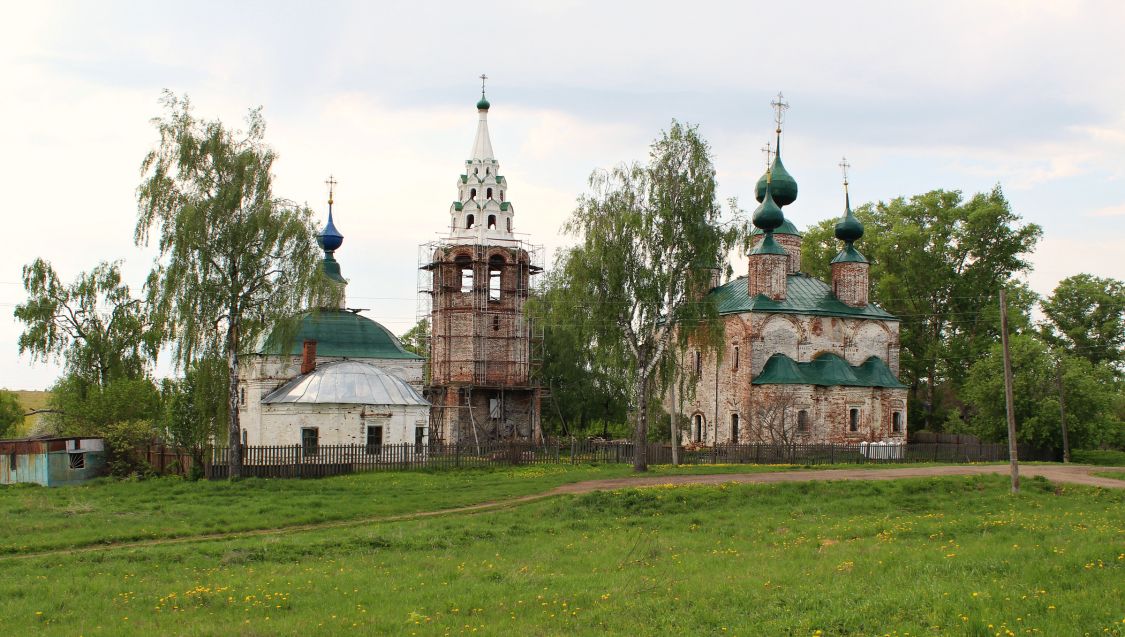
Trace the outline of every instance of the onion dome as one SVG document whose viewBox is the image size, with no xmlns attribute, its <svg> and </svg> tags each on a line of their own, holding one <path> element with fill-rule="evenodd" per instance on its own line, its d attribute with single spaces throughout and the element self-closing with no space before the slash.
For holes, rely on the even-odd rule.
<svg viewBox="0 0 1125 637">
<path fill-rule="evenodd" d="M 478 101 L 476 105 L 478 110 L 487 111 L 490 107 L 490 103 L 482 94 L 482 98 Z"/>
<path fill-rule="evenodd" d="M 755 190 L 755 197 L 758 202 L 763 202 L 767 182 L 770 182 L 772 186 L 771 190 L 774 201 L 778 206 L 786 206 L 792 204 L 797 199 L 798 189 L 796 181 L 785 168 L 779 154 L 774 160 L 769 171 L 758 180 Z"/>
<path fill-rule="evenodd" d="M 850 195 L 846 194 L 846 206 L 844 219 L 837 223 L 835 227 L 835 237 L 846 243 L 845 247 L 830 263 L 852 262 L 859 263 L 867 263 L 866 258 L 854 247 L 853 243 L 862 237 L 864 233 L 863 225 L 853 213 L 850 207 Z"/>
<path fill-rule="evenodd" d="M 775 235 L 792 235 L 800 237 L 803 236 L 797 227 L 787 217 L 784 222 L 774 232 Z M 758 236 L 764 233 L 761 229 L 755 228 L 751 233 L 752 236 Z"/>
<path fill-rule="evenodd" d="M 317 237 L 317 241 L 320 247 L 328 253 L 332 253 L 341 246 L 344 238 L 335 227 L 330 205 L 328 221 L 321 233 Z"/>
<path fill-rule="evenodd" d="M 753 225 L 769 234 L 770 234 L 785 222 L 784 216 L 781 210 L 776 204 L 772 196 L 772 183 L 768 179 L 764 193 L 764 200 L 753 213 L 752 218 Z"/>
</svg>

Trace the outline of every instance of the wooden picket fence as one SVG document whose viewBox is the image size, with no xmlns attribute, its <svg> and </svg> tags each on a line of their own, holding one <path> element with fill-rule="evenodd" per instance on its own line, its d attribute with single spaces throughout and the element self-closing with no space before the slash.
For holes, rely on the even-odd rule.
<svg viewBox="0 0 1125 637">
<path fill-rule="evenodd" d="M 375 471 L 437 470 L 553 464 L 632 464 L 634 459 L 634 444 L 626 442 L 558 439 L 538 444 L 512 441 L 426 446 L 410 444 L 369 446 L 361 445 L 319 445 L 309 448 L 301 445 L 269 446 L 251 446 L 243 448 L 242 477 L 309 478 Z M 1004 461 L 1008 459 L 1007 444 L 978 443 L 972 444 L 936 443 L 914 443 L 899 445 L 833 444 L 732 444 L 696 449 L 680 449 L 680 464 L 798 464 L 802 465 L 937 462 L 955 463 Z M 208 479 L 225 479 L 228 475 L 229 451 L 224 447 L 210 451 L 203 473 Z M 672 450 L 668 444 L 648 444 L 646 450 L 648 464 L 672 464 Z M 1051 453 L 1020 445 L 1018 452 L 1021 460 L 1053 460 Z"/>
</svg>

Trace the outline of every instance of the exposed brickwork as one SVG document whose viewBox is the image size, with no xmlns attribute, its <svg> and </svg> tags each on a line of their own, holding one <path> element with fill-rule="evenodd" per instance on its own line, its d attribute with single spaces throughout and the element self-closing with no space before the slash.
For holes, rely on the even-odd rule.
<svg viewBox="0 0 1125 637">
<path fill-rule="evenodd" d="M 869 302 L 869 264 L 853 262 L 832 263 L 832 282 L 833 292 L 840 301 L 855 307 L 865 307 Z"/>
<path fill-rule="evenodd" d="M 788 254 L 787 271 L 790 275 L 800 272 L 801 264 L 802 236 L 798 235 L 775 233 L 774 236 L 775 241 L 785 249 Z M 756 247 L 759 242 L 764 238 L 764 234 L 754 235 L 752 242 L 752 247 Z"/>
<path fill-rule="evenodd" d="M 784 300 L 786 292 L 786 282 L 788 263 L 788 255 L 762 254 L 753 254 L 749 256 L 748 293 L 752 296 L 759 294 L 764 294 L 768 297 L 775 300 Z"/>
</svg>

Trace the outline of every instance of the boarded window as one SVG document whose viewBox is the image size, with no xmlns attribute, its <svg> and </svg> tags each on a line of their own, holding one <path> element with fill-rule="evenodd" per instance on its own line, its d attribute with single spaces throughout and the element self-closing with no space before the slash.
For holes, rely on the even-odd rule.
<svg viewBox="0 0 1125 637">
<path fill-rule="evenodd" d="M 301 440 L 303 456 L 317 456 L 319 443 L 318 428 L 301 428 Z"/>
<path fill-rule="evenodd" d="M 366 429 L 366 453 L 372 455 L 376 455 L 381 454 L 383 442 L 383 426 L 368 425 Z"/>
<path fill-rule="evenodd" d="M 69 453 L 69 469 L 85 469 L 85 454 L 81 452 Z"/>
<path fill-rule="evenodd" d="M 896 433 L 902 432 L 902 413 L 898 411 L 894 411 L 892 417 L 892 431 Z"/>
<path fill-rule="evenodd" d="M 849 411 L 849 432 L 857 432 L 859 424 L 859 409 L 855 408 L 851 408 Z"/>
<path fill-rule="evenodd" d="M 809 429 L 808 413 L 807 410 L 799 410 L 797 416 L 797 433 L 808 433 Z"/>
<path fill-rule="evenodd" d="M 731 442 L 737 444 L 739 441 L 739 414 L 731 414 L 731 433 L 730 438 Z"/>
</svg>

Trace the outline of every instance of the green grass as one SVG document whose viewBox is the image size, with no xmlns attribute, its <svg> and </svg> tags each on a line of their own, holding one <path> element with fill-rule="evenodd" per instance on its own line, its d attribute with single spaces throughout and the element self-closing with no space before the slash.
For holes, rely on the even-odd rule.
<svg viewBox="0 0 1125 637">
<path fill-rule="evenodd" d="M 1097 471 L 1090 474 L 1092 475 L 1102 477 L 1106 477 L 1121 480 L 1125 480 L 1125 471 Z"/>
<path fill-rule="evenodd" d="M 1075 463 L 1108 466 L 1125 466 L 1125 451 L 1113 450 L 1072 450 L 1071 455 L 1071 461 Z"/>
<path fill-rule="evenodd" d="M 660 487 L 553 498 L 499 511 L 237 540 L 0 561 L 0 621 L 8 634 L 83 635 L 335 635 L 339 634 L 452 635 L 996 635 L 1119 635 L 1123 634 L 1125 491 L 1054 485 L 1042 479 L 1026 480 L 1020 496 L 1009 496 L 1004 475 L 872 482 Z"/>
<path fill-rule="evenodd" d="M 634 475 L 628 465 L 546 465 L 525 467 L 437 472 L 364 473 L 316 480 L 247 479 L 242 481 L 190 482 L 175 477 L 138 481 L 98 480 L 86 485 L 52 488 L 27 485 L 0 486 L 0 555 L 93 545 L 320 523 L 445 509 L 536 493 L 570 482 Z M 794 465 L 700 465 L 679 467 L 653 466 L 647 476 L 701 473 L 749 473 L 803 469 Z M 872 464 L 867 468 L 886 468 L 908 465 Z M 852 464 L 835 468 L 858 468 Z"/>
</svg>

